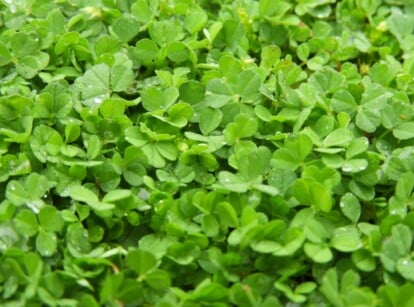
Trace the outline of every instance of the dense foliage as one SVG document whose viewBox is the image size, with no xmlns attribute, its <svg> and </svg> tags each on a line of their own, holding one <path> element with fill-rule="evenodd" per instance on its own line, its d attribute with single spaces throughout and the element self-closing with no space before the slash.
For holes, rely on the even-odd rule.
<svg viewBox="0 0 414 307">
<path fill-rule="evenodd" d="M 1 306 L 287 306 L 391 306 L 395 307 L 414 306 L 414 261 L 412 249 L 414 224 L 414 105 L 414 2 L 410 0 L 235 0 L 3 0 L 0 9 L 0 295 Z"/>
</svg>

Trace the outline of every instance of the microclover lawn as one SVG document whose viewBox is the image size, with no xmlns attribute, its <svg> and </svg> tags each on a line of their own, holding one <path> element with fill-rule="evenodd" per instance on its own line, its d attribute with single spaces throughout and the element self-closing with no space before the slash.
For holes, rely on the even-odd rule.
<svg viewBox="0 0 414 307">
<path fill-rule="evenodd" d="M 0 301 L 2 306 L 171 306 L 261 306 L 414 307 L 414 192 L 414 2 L 410 0 L 223 0 L 3 0 L 0 4 Z"/>
</svg>

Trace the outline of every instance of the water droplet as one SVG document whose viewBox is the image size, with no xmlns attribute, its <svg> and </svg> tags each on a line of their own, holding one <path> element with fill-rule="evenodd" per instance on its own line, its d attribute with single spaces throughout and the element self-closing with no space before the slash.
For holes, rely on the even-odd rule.
<svg viewBox="0 0 414 307">
<path fill-rule="evenodd" d="M 407 150 L 403 150 L 399 156 L 400 159 L 403 160 L 408 159 L 411 155 L 411 151 Z"/>
<path fill-rule="evenodd" d="M 366 169 L 367 167 L 367 165 L 362 165 L 357 169 L 360 171 L 362 171 Z"/>
<path fill-rule="evenodd" d="M 97 104 L 101 104 L 102 102 L 102 98 L 100 97 L 95 97 L 93 100 L 94 103 Z"/>
<path fill-rule="evenodd" d="M 11 191 L 15 191 L 16 190 L 16 186 L 14 184 L 10 184 L 10 189 Z"/>
<path fill-rule="evenodd" d="M 44 204 L 42 200 L 32 200 L 34 201 L 27 202 L 26 205 L 29 208 L 36 214 L 38 214 L 40 210 L 40 209 Z"/>
<path fill-rule="evenodd" d="M 409 261 L 405 259 L 402 261 L 402 265 L 407 266 L 409 263 Z"/>
</svg>

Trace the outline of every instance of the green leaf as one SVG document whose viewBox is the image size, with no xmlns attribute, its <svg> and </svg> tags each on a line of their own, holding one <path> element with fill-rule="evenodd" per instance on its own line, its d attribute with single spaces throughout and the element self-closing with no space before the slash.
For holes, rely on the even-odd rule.
<svg viewBox="0 0 414 307">
<path fill-rule="evenodd" d="M 368 133 L 373 133 L 381 123 L 381 116 L 379 111 L 374 109 L 367 109 L 363 108 L 356 116 L 356 123 L 357 127 Z"/>
<path fill-rule="evenodd" d="M 207 107 L 207 108 L 203 109 L 200 115 L 199 122 L 200 129 L 203 134 L 207 135 L 219 126 L 222 120 L 223 116 L 222 112 L 219 109 L 215 109 Z"/>
<path fill-rule="evenodd" d="M 38 214 L 38 218 L 40 226 L 42 229 L 48 232 L 59 232 L 63 229 L 64 225 L 64 221 L 59 211 L 53 206 L 45 206 L 40 209 L 40 210 Z"/>
<path fill-rule="evenodd" d="M 137 58 L 145 63 L 152 63 L 156 60 L 159 55 L 159 51 L 160 51 L 156 43 L 148 38 L 145 38 L 138 41 L 134 49 L 134 52 Z"/>
<path fill-rule="evenodd" d="M 10 42 L 12 52 L 14 56 L 19 58 L 28 55 L 33 55 L 37 51 L 39 47 L 38 42 L 34 36 L 33 35 L 29 35 L 23 31 L 19 31 L 21 32 L 17 32 L 13 33 Z"/>
<path fill-rule="evenodd" d="M 348 192 L 341 197 L 340 203 L 340 207 L 341 211 L 348 219 L 354 223 L 358 222 L 359 219 L 361 214 L 361 206 L 359 201 L 357 197 L 356 197 L 351 193 Z"/>
<path fill-rule="evenodd" d="M 367 250 L 363 249 L 361 249 L 352 253 L 352 260 L 353 262 L 359 270 L 366 272 L 371 272 L 375 270 L 376 266 L 376 260 L 372 254 Z"/>
<path fill-rule="evenodd" d="M 214 78 L 207 83 L 206 87 L 205 98 L 207 105 L 213 108 L 220 108 L 231 102 L 233 99 L 233 95 L 231 91 L 225 82 L 222 79 Z"/>
<path fill-rule="evenodd" d="M 42 70 L 48 65 L 50 57 L 47 53 L 41 52 L 40 52 L 35 55 L 27 55 L 23 57 L 19 58 L 18 62 L 16 64 L 16 69 L 19 74 L 23 77 L 27 79 L 30 79 L 34 77 L 38 74 L 38 72 Z"/>
<path fill-rule="evenodd" d="M 70 197 L 75 200 L 87 203 L 94 202 L 98 202 L 98 198 L 97 195 L 87 188 L 83 186 L 79 185 L 74 185 L 70 187 L 69 192 Z"/>
<path fill-rule="evenodd" d="M 353 96 L 348 91 L 344 90 L 339 90 L 334 93 L 332 97 L 331 105 L 333 110 L 338 113 L 341 112 L 345 112 L 351 115 L 355 113 L 357 109 L 357 105 Z"/>
<path fill-rule="evenodd" d="M 297 180 L 296 180 L 293 186 L 293 194 L 298 201 L 304 204 L 313 205 L 318 209 L 325 212 L 329 212 L 333 205 L 333 203 L 330 188 L 320 183 L 308 178 L 302 178 Z"/>
<path fill-rule="evenodd" d="M 193 116 L 193 111 L 192 107 L 188 104 L 183 102 L 179 102 L 171 106 L 168 111 L 168 120 L 172 125 L 176 127 L 181 127 L 179 128 L 186 126 L 188 122 Z"/>
<path fill-rule="evenodd" d="M 414 25 L 414 24 L 409 16 L 401 13 L 403 12 L 399 12 L 397 11 L 392 13 L 386 21 L 389 29 L 392 34 L 396 36 L 396 38 L 400 41 L 402 40 L 413 31 Z"/>
<path fill-rule="evenodd" d="M 191 61 L 194 54 L 190 48 L 185 44 L 181 42 L 172 42 L 167 48 L 167 57 L 173 62 L 177 63 L 181 63 L 185 62 L 189 60 Z M 197 60 L 193 59 L 193 63 Z"/>
<path fill-rule="evenodd" d="M 166 271 L 162 270 L 155 270 L 150 273 L 146 275 L 145 280 L 146 283 L 152 288 L 156 290 L 162 290 L 160 291 L 167 289 L 171 286 L 172 281 L 171 280 L 170 274 Z"/>
<path fill-rule="evenodd" d="M 411 247 L 412 241 L 412 233 L 410 232 L 408 227 L 402 224 L 399 224 L 392 227 L 392 239 L 395 244 L 396 244 L 397 250 L 398 251 L 397 255 L 406 255 L 409 251 Z"/>
<path fill-rule="evenodd" d="M 352 133 L 349 129 L 345 128 L 338 128 L 333 131 L 324 139 L 323 144 L 326 147 L 342 146 L 346 146 L 351 142 L 353 138 L 353 134 Z"/>
<path fill-rule="evenodd" d="M 99 155 L 102 148 L 102 142 L 99 137 L 95 135 L 91 135 L 87 141 L 86 145 L 87 151 L 87 155 L 90 160 L 94 159 Z"/>
<path fill-rule="evenodd" d="M 168 249 L 167 253 L 170 258 L 177 263 L 181 265 L 187 265 L 191 264 L 194 260 L 194 259 L 198 257 L 200 250 L 198 246 L 194 243 L 193 242 L 177 243 L 179 242 L 171 244 L 171 245 Z"/>
<path fill-rule="evenodd" d="M 102 54 L 109 53 L 115 53 L 119 50 L 121 46 L 120 41 L 116 38 L 111 36 L 103 35 L 98 38 L 94 44 L 94 50 L 97 56 L 104 55 Z"/>
<path fill-rule="evenodd" d="M 36 248 L 37 250 L 42 256 L 49 257 L 56 253 L 57 249 L 57 239 L 55 234 L 51 232 L 41 231 L 39 231 L 39 233 L 36 238 Z"/>
<path fill-rule="evenodd" d="M 134 16 L 139 22 L 146 23 L 152 20 L 156 13 L 157 12 L 158 0 L 137 0 L 131 7 L 131 12 Z"/>
<path fill-rule="evenodd" d="M 235 86 L 233 84 L 232 88 L 234 88 L 234 92 L 238 93 L 243 101 L 250 103 L 253 103 L 257 99 L 261 82 L 260 76 L 252 70 L 245 70 L 240 73 L 237 78 L 237 82 Z"/>
<path fill-rule="evenodd" d="M 403 123 L 394 129 L 393 130 L 393 135 L 397 138 L 401 140 L 405 140 L 409 139 L 414 138 L 414 123 L 410 122 L 407 122 Z"/>
<path fill-rule="evenodd" d="M 30 197 L 25 189 L 25 188 L 20 182 L 13 180 L 8 182 L 6 189 L 6 196 L 8 200 L 16 206 L 20 206 L 24 204 L 29 201 Z"/>
<path fill-rule="evenodd" d="M 219 173 L 218 178 L 220 183 L 227 189 L 234 192 L 245 193 L 248 189 L 248 183 L 247 183 L 239 176 L 232 173 L 225 171 L 223 171 Z"/>
<path fill-rule="evenodd" d="M 208 19 L 207 15 L 201 8 L 197 7 L 196 8 L 189 10 L 184 20 L 184 26 L 190 34 L 193 34 L 202 30 Z"/>
<path fill-rule="evenodd" d="M 284 15 L 291 7 L 291 6 L 292 5 L 285 1 L 281 1 L 276 4 L 271 1 L 267 0 L 260 0 L 259 5 L 259 11 L 260 15 L 265 16 L 275 16 L 280 17 Z"/>
<path fill-rule="evenodd" d="M 304 244 L 304 251 L 307 256 L 317 263 L 326 263 L 332 260 L 333 256 L 331 250 L 327 247 L 323 245 L 311 243 L 308 242 Z"/>
<path fill-rule="evenodd" d="M 216 208 L 216 212 L 222 224 L 226 225 L 228 227 L 237 227 L 239 223 L 236 211 L 235 210 L 231 204 L 227 202 L 221 202 L 219 203 L 218 203 Z"/>
<path fill-rule="evenodd" d="M 30 237 L 35 235 L 38 231 L 38 223 L 35 214 L 30 210 L 26 209 L 22 209 L 22 210 L 18 212 L 16 216 L 14 217 L 13 222 L 16 227 L 17 231 L 22 234 Z"/>
<path fill-rule="evenodd" d="M 202 228 L 205 234 L 210 237 L 214 237 L 214 236 L 218 235 L 219 231 L 219 227 L 220 225 L 216 218 L 214 217 L 215 216 L 210 214 L 208 215 L 203 216 L 202 223 L 201 221 Z"/>
<path fill-rule="evenodd" d="M 82 85 L 81 97 L 84 99 L 86 104 L 97 105 L 101 103 L 105 98 L 109 98 L 110 77 L 110 69 L 107 64 L 102 63 L 92 67 L 91 69 L 87 70 L 81 79 Z"/>
<path fill-rule="evenodd" d="M 165 110 L 169 108 L 175 101 L 179 95 L 177 88 L 169 88 L 164 91 L 162 91 L 156 87 L 150 87 L 145 89 L 142 93 L 142 103 L 145 109 L 151 112 L 159 110 Z"/>
<path fill-rule="evenodd" d="M 140 24 L 136 19 L 125 16 L 122 16 L 117 19 L 114 22 L 112 26 L 114 33 L 124 42 L 128 42 L 134 38 L 140 31 Z"/>
<path fill-rule="evenodd" d="M 246 114 L 240 114 L 236 116 L 236 117 L 233 123 L 228 124 L 224 131 L 225 141 L 230 145 L 231 145 L 237 142 L 241 139 L 253 136 L 257 131 L 258 127 L 257 120 L 251 117 Z"/>
<path fill-rule="evenodd" d="M 341 75 L 335 70 L 327 67 L 312 74 L 309 81 L 311 84 L 316 86 L 321 92 L 326 93 L 333 93 L 339 90 L 344 86 L 345 78 Z"/>
<path fill-rule="evenodd" d="M 335 229 L 332 236 L 330 243 L 332 247 L 342 252 L 350 252 L 354 251 L 358 249 L 362 246 L 362 242 L 360 236 L 360 234 L 357 228 L 353 226 L 346 226 L 340 227 Z"/>
<path fill-rule="evenodd" d="M 368 139 L 365 137 L 359 137 L 361 138 L 356 138 L 352 139 L 346 151 L 346 158 L 349 159 L 350 159 L 360 154 L 364 153 L 368 149 L 369 143 Z"/>
<path fill-rule="evenodd" d="M 12 56 L 7 48 L 4 44 L 0 43 L 0 66 L 2 66 L 6 65 L 12 60 Z"/>
<path fill-rule="evenodd" d="M 403 200 L 408 199 L 411 197 L 413 188 L 414 188 L 414 174 L 411 172 L 402 175 L 398 181 L 396 185 L 395 192 L 395 194 L 398 198 Z"/>
<path fill-rule="evenodd" d="M 339 292 L 339 288 L 338 275 L 336 269 L 337 268 L 329 268 L 323 276 L 321 280 L 321 282 L 320 291 L 333 306 L 344 306 L 343 302 L 342 304 L 342 299 Z"/>
<path fill-rule="evenodd" d="M 410 258 L 402 258 L 397 261 L 396 266 L 397 270 L 406 280 L 410 281 L 414 281 L 414 261 Z"/>
<path fill-rule="evenodd" d="M 375 192 L 375 191 L 372 186 L 367 186 L 361 183 L 356 182 L 355 180 L 351 180 L 349 183 L 349 188 L 352 193 L 356 196 L 363 200 L 368 201 L 374 198 Z"/>
<path fill-rule="evenodd" d="M 260 65 L 266 68 L 269 68 L 275 64 L 279 60 L 281 53 L 281 49 L 276 45 L 267 45 L 262 48 L 261 53 L 261 61 Z"/>
<path fill-rule="evenodd" d="M 312 140 L 307 136 L 303 134 L 299 134 L 288 138 L 285 143 L 285 147 L 275 152 L 274 156 L 275 160 L 273 164 L 279 168 L 290 169 L 294 170 L 302 163 L 303 163 L 307 156 L 311 153 L 313 145 Z"/>
<path fill-rule="evenodd" d="M 48 160 L 51 161 L 56 161 L 56 156 L 58 156 L 60 149 L 63 144 L 62 138 L 58 132 L 52 128 L 48 126 L 44 125 L 40 125 L 35 128 L 31 137 L 30 138 L 30 145 L 33 153 L 38 160 L 44 163 Z"/>
<path fill-rule="evenodd" d="M 322 211 L 327 212 L 331 211 L 333 204 L 331 193 L 331 191 L 325 186 L 317 182 L 314 182 L 310 184 L 310 195 L 312 199 L 312 203 L 314 204 L 316 208 Z"/>
<path fill-rule="evenodd" d="M 371 68 L 369 73 L 373 81 L 374 82 L 378 83 L 384 86 L 386 86 L 395 78 L 396 74 L 388 64 L 384 63 L 375 63 Z"/>
<path fill-rule="evenodd" d="M 149 33 L 151 38 L 160 46 L 166 46 L 175 41 L 179 41 L 184 37 L 183 29 L 177 21 L 166 19 L 168 20 L 162 20 L 151 23 L 149 27 Z"/>
<path fill-rule="evenodd" d="M 125 65 L 116 65 L 111 68 L 110 79 L 111 89 L 116 92 L 118 92 L 127 91 L 133 82 L 134 80 L 134 74 L 132 70 L 128 67 Z"/>
<path fill-rule="evenodd" d="M 128 266 L 136 272 L 140 276 L 148 273 L 154 269 L 155 269 L 157 265 L 157 261 L 155 257 L 152 253 L 138 249 L 134 249 L 134 250 L 129 251 L 126 257 L 126 262 Z"/>
</svg>

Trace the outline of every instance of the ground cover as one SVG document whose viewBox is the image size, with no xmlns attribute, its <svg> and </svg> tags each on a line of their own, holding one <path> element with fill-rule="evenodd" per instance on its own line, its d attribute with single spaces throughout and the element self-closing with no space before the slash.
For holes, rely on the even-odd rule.
<svg viewBox="0 0 414 307">
<path fill-rule="evenodd" d="M 294 1 L 248 0 L 225 1 L 160 0 L 3 0 L 0 6 L 0 296 L 1 306 L 384 306 L 414 306 L 414 262 L 412 248 L 414 224 L 414 108 L 414 3 L 409 0 L 298 0 Z"/>
</svg>

